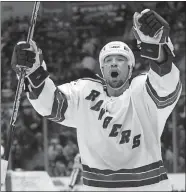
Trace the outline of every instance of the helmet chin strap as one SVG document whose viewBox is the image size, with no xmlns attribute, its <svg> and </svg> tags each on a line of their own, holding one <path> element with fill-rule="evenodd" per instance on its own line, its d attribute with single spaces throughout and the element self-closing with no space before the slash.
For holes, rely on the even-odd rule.
<svg viewBox="0 0 186 192">
<path fill-rule="evenodd" d="M 132 68 L 131 66 L 127 77 L 125 81 L 120 87 L 114 88 L 110 86 L 107 82 L 106 80 L 106 82 L 108 87 L 114 91 L 118 91 L 124 88 L 126 84 L 130 78 L 132 73 Z"/>
</svg>

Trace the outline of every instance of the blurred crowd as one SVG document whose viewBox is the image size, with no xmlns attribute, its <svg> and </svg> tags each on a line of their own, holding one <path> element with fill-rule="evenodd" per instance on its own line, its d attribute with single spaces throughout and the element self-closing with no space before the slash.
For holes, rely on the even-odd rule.
<svg viewBox="0 0 186 192">
<path fill-rule="evenodd" d="M 136 41 L 131 31 L 133 11 L 127 6 L 123 2 L 114 13 L 110 15 L 106 13 L 92 17 L 85 16 L 81 10 L 77 9 L 73 16 L 71 21 L 67 21 L 58 13 L 40 15 L 37 21 L 34 38 L 38 46 L 42 49 L 49 73 L 56 85 L 87 76 L 91 77 L 92 73 L 97 73 L 101 75 L 99 67 L 98 56 L 101 47 L 110 40 L 121 40 L 127 43 L 134 52 L 136 59 L 136 65 L 134 71 L 134 76 L 149 69 L 144 60 L 139 57 L 139 51 L 136 46 Z M 44 170 L 44 161 L 43 130 L 44 122 L 40 115 L 31 107 L 24 93 L 21 100 L 21 107 L 18 117 L 12 151 L 12 159 L 11 168 L 14 169 L 20 168 L 24 170 Z M 14 45 L 19 41 L 26 40 L 28 28 L 29 16 L 22 17 L 12 17 L 5 21 L 1 25 L 1 103 L 1 145 L 5 146 L 6 139 L 8 130 L 17 83 L 15 72 L 11 68 L 11 58 Z M 72 170 L 74 158 L 78 151 L 78 147 L 76 139 L 76 130 L 72 128 L 70 129 L 66 127 L 47 121 L 48 139 L 48 146 L 49 172 L 50 176 L 69 176 Z M 183 94 L 179 100 L 175 112 L 175 120 L 171 114 L 166 124 L 162 137 L 162 154 L 165 166 L 169 172 L 173 172 L 173 164 L 176 156 L 178 164 L 177 172 L 185 172 L 185 128 L 184 124 L 185 116 L 185 89 L 183 89 Z M 163 2 L 147 2 L 143 4 L 143 8 L 151 8 L 159 13 L 167 20 L 171 27 L 170 36 L 175 48 L 175 62 L 181 72 L 181 76 L 182 82 L 185 88 L 185 6 L 184 2 Z M 176 122 L 177 148 L 177 155 L 173 151 L 173 145 L 172 130 Z"/>
</svg>

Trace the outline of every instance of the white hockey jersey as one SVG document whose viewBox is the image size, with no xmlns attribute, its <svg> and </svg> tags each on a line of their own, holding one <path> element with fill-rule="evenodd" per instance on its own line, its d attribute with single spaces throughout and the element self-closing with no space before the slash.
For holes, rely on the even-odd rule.
<svg viewBox="0 0 186 192">
<path fill-rule="evenodd" d="M 156 190 L 171 190 L 166 171 L 163 165 L 161 154 L 161 145 L 160 138 L 167 119 L 177 102 L 181 93 L 182 86 L 181 85 L 179 71 L 173 63 L 171 70 L 163 75 L 151 68 L 147 74 L 139 76 L 133 79 L 129 87 L 123 94 L 118 97 L 108 97 L 103 80 L 86 78 L 56 87 L 49 77 L 40 91 L 34 90 L 37 95 L 36 99 L 30 99 L 31 103 L 37 112 L 51 120 L 67 126 L 77 128 L 77 136 L 83 169 L 83 182 L 87 190 L 135 190 Z"/>
</svg>

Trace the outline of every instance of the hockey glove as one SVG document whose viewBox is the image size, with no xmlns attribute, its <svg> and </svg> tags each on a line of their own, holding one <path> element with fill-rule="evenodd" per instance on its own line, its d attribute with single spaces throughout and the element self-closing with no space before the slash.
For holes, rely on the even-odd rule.
<svg viewBox="0 0 186 192">
<path fill-rule="evenodd" d="M 20 73 L 20 68 L 22 67 L 26 68 L 26 76 L 25 76 L 28 80 L 29 84 L 34 88 L 37 88 L 43 84 L 45 80 L 49 75 L 49 74 L 46 70 L 46 66 L 44 61 L 43 60 L 42 52 L 41 49 L 38 49 L 35 42 L 31 40 L 30 39 L 30 43 L 27 43 L 23 41 L 17 43 L 14 49 L 12 56 L 11 64 L 13 69 L 17 74 L 19 77 Z"/>
<path fill-rule="evenodd" d="M 159 59 L 161 50 L 163 45 L 167 44 L 173 56 L 174 56 L 173 49 L 174 49 L 171 41 L 169 37 L 169 33 L 170 29 L 169 24 L 159 15 L 154 11 L 147 9 L 146 9 L 140 13 L 135 13 L 133 17 L 133 32 L 139 46 L 141 50 L 141 56 L 147 58 L 154 60 L 158 60 Z"/>
</svg>

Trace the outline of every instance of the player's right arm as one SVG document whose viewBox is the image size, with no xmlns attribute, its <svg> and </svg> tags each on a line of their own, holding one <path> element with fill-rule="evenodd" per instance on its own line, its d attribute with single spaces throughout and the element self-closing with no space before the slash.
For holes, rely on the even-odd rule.
<svg viewBox="0 0 186 192">
<path fill-rule="evenodd" d="M 73 82 L 62 85 L 57 87 L 51 79 L 50 80 L 49 74 L 46 69 L 46 65 L 42 58 L 42 54 L 40 50 L 36 46 L 35 42 L 31 41 L 30 44 L 24 42 L 20 42 L 15 46 L 12 57 L 12 67 L 16 72 L 19 77 L 19 73 L 18 66 L 26 66 L 27 68 L 25 82 L 25 90 L 26 88 L 28 98 L 32 105 L 39 114 L 46 117 L 51 120 L 60 123 L 64 124 L 67 126 L 74 127 L 74 124 L 76 124 L 76 120 L 78 117 L 78 110 L 80 95 L 80 93 L 83 88 L 82 82 Z"/>
</svg>

